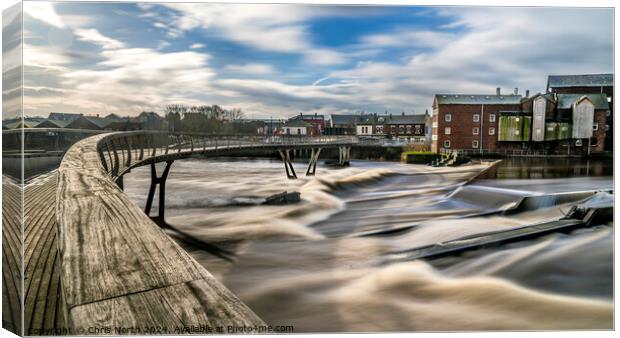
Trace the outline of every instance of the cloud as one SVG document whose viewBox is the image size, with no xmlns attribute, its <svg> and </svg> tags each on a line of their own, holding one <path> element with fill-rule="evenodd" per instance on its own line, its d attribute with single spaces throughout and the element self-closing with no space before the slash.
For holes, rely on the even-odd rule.
<svg viewBox="0 0 620 338">
<path fill-rule="evenodd" d="M 92 28 L 90 29 L 78 29 L 74 30 L 74 34 L 79 38 L 77 39 L 99 45 L 104 49 L 115 49 L 124 48 L 125 44 L 122 42 L 105 36 L 100 33 L 97 29 Z"/>
<path fill-rule="evenodd" d="M 318 16 L 341 15 L 347 15 L 347 11 L 337 10 L 330 11 L 329 7 L 294 5 L 232 4 L 167 3 L 160 5 L 175 11 L 168 17 L 163 19 L 162 14 L 153 13 L 153 7 L 142 8 L 147 11 L 147 17 L 155 18 L 159 22 L 166 20 L 171 23 L 167 25 L 168 33 L 178 37 L 185 31 L 197 29 L 213 29 L 225 39 L 263 51 L 296 54 L 304 54 L 304 60 L 311 64 L 326 65 L 340 64 L 346 61 L 346 55 L 338 51 L 318 47 L 313 44 L 306 22 Z"/>
<path fill-rule="evenodd" d="M 456 39 L 457 37 L 456 33 L 447 32 L 425 31 L 410 31 L 405 29 L 401 29 L 389 33 L 368 35 L 362 38 L 362 44 L 372 48 L 397 47 L 442 47 Z"/>
<path fill-rule="evenodd" d="M 59 15 L 55 12 L 54 6 L 52 2 L 24 2 L 23 7 L 26 14 L 35 19 L 39 20 L 57 28 L 64 28 L 65 24 Z"/>
<path fill-rule="evenodd" d="M 274 68 L 270 65 L 266 64 L 250 63 L 252 64 L 236 65 L 226 65 L 225 69 L 230 71 L 243 74 L 260 75 L 270 74 L 275 72 Z"/>
<path fill-rule="evenodd" d="M 139 45 L 145 41 L 118 40 L 104 36 L 93 26 L 77 28 L 75 34 L 81 39 L 103 47 L 94 55 L 85 55 L 71 46 L 70 50 L 26 44 L 24 48 L 27 95 L 24 104 L 29 109 L 43 111 L 52 109 L 88 112 L 115 112 L 132 115 L 142 110 L 160 111 L 168 103 L 217 103 L 227 107 L 239 107 L 256 117 L 284 117 L 301 111 L 330 113 L 359 111 L 422 112 L 430 107 L 434 93 L 494 93 L 495 87 L 500 86 L 509 91 L 516 87 L 538 91 L 544 90 L 547 74 L 559 74 L 609 72 L 613 70 L 613 11 L 604 9 L 568 8 L 485 8 L 477 7 L 432 9 L 447 24 L 440 27 L 425 26 L 395 27 L 363 36 L 353 45 L 324 48 L 316 43 L 308 28 L 313 18 L 346 14 L 325 6 L 287 6 L 196 4 L 169 4 L 172 12 L 151 4 L 141 7 L 147 19 L 159 24 L 148 43 L 161 42 L 173 35 L 179 37 L 191 30 L 201 30 L 252 48 L 258 62 L 244 63 L 235 58 L 214 60 L 200 49 L 206 46 L 194 39 L 179 38 L 173 45 L 189 45 L 185 51 L 168 52 Z M 280 57 L 273 57 L 273 52 L 300 56 L 280 63 Z M 215 71 L 213 64 L 223 71 L 221 75 Z M 269 74 L 268 80 L 260 77 Z"/>
<path fill-rule="evenodd" d="M 202 102 L 198 98 L 209 88 L 209 84 L 215 74 L 208 65 L 209 55 L 190 51 L 164 53 L 151 48 L 134 48 L 104 49 L 98 54 L 101 60 L 95 64 L 81 65 L 71 55 L 60 50 L 47 47 L 26 45 L 24 48 L 34 57 L 25 60 L 26 65 L 25 84 L 27 91 L 23 104 L 28 110 L 44 113 L 52 109 L 94 113 L 113 112 L 125 114 L 132 114 L 145 110 L 159 111 L 167 104 L 173 102 L 192 103 L 196 104 Z M 45 86 L 38 84 L 43 79 L 51 84 Z M 34 68 L 46 71 L 27 71 Z"/>
<path fill-rule="evenodd" d="M 159 50 L 164 49 L 172 45 L 171 44 L 171 43 L 167 41 L 163 40 L 161 40 L 158 42 L 157 49 Z"/>
</svg>

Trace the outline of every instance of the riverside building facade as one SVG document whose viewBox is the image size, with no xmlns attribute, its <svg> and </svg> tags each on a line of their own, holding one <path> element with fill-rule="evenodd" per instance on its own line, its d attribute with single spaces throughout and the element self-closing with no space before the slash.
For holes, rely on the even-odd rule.
<svg viewBox="0 0 620 338">
<path fill-rule="evenodd" d="M 573 87 L 558 86 L 557 76 L 549 76 L 547 93 L 540 93 L 530 97 L 528 90 L 524 96 L 519 95 L 517 88 L 511 95 L 502 95 L 498 87 L 494 95 L 448 94 L 436 94 L 433 103 L 431 147 L 432 152 L 456 150 L 472 153 L 477 152 L 559 154 L 575 154 L 584 155 L 612 150 L 613 145 L 609 143 L 613 115 L 611 101 L 607 93 L 613 93 L 613 86 L 599 86 L 603 84 L 609 85 L 612 77 L 605 77 L 595 76 L 591 79 L 599 79 L 597 83 L 584 75 L 568 77 L 564 80 L 564 84 L 573 83 Z M 584 87 L 585 82 L 599 87 Z M 583 88 L 597 88 L 588 90 Z"/>
</svg>

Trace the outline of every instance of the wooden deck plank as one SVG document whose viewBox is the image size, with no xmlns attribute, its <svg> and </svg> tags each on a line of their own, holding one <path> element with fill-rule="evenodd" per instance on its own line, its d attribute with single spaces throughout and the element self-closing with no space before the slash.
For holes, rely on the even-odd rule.
<svg viewBox="0 0 620 338">
<path fill-rule="evenodd" d="M 32 335 L 51 334 L 56 329 L 66 327 L 63 315 L 63 304 L 59 299 L 60 272 L 57 256 L 55 205 L 57 174 L 52 174 L 34 183 L 24 187 L 24 265 L 24 333 Z M 19 219 L 12 221 L 6 221 L 19 213 L 21 197 L 17 198 L 13 195 L 19 195 L 19 187 L 3 179 L 3 215 L 4 227 L 3 237 L 11 236 L 13 242 L 20 241 L 21 231 L 19 227 Z M 4 293 L 3 298 L 8 301 L 3 309 L 12 309 L 7 314 L 15 313 L 21 321 L 20 299 L 19 294 L 15 291 Z M 19 267 L 15 270 L 3 269 L 3 279 L 6 285 L 11 286 L 6 282 L 12 278 L 20 288 Z M 8 258 L 7 251 L 11 249 L 9 245 L 4 245 L 3 249 L 4 253 L 3 261 Z M 15 250 L 15 259 L 19 259 L 22 253 Z M 7 232 L 7 226 L 15 228 Z M 17 275 L 11 276 L 17 270 Z"/>
<path fill-rule="evenodd" d="M 9 179 L 3 176 L 2 185 L 3 192 L 2 207 L 2 212 L 3 230 L 2 239 L 3 243 L 2 247 L 3 281 L 3 328 L 20 335 L 22 329 L 21 312 L 22 308 L 21 304 L 22 286 L 21 276 L 22 264 L 21 259 L 22 255 L 21 226 L 21 201 L 22 197 L 21 188 Z"/>
<path fill-rule="evenodd" d="M 186 328 L 198 326 L 202 326 L 213 333 L 225 332 L 227 325 L 244 326 L 252 326 L 262 321 L 242 303 L 238 299 L 222 289 L 212 287 L 212 281 L 201 279 L 148 291 L 110 299 L 100 302 L 78 306 L 70 310 L 70 315 L 74 323 L 89 323 L 88 327 L 75 324 L 77 331 L 87 331 L 89 327 L 112 328 L 108 334 L 118 334 L 123 332 L 114 331 L 114 327 L 129 328 L 137 328 L 139 331 L 129 331 L 124 334 L 150 333 L 177 334 L 190 333 Z M 144 331 L 153 323 L 157 323 L 155 327 L 162 331 L 150 332 Z"/>
</svg>

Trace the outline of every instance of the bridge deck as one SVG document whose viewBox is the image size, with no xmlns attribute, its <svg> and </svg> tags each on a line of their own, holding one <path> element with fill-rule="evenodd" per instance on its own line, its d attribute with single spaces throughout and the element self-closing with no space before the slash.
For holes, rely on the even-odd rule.
<svg viewBox="0 0 620 338">
<path fill-rule="evenodd" d="M 63 301 L 60 292 L 60 267 L 57 250 L 55 205 L 57 174 L 54 173 L 37 182 L 26 186 L 24 198 L 25 225 L 24 234 L 24 282 L 23 286 L 25 291 L 24 306 L 24 329 L 26 335 L 51 334 L 54 329 L 65 328 Z M 18 290 L 22 289 L 19 278 L 21 247 L 21 238 L 19 220 L 21 196 L 18 186 L 4 178 L 3 183 L 3 202 L 4 239 L 6 244 L 3 248 L 5 255 L 10 261 L 5 262 L 13 269 L 3 269 L 3 279 L 7 287 L 5 309 L 9 310 L 4 319 L 15 323 L 14 327 L 18 330 L 21 320 L 19 316 L 20 299 Z"/>
<path fill-rule="evenodd" d="M 97 327 L 105 329 L 119 327 L 126 329 L 156 327 L 163 328 L 160 333 L 179 334 L 187 327 L 207 327 L 212 330 L 229 326 L 252 326 L 265 324 L 257 316 L 177 244 L 122 192 L 101 165 L 97 147 L 104 135 L 98 135 L 78 142 L 67 152 L 59 169 L 56 209 L 58 213 L 58 233 L 60 237 L 58 244 L 62 266 L 61 274 L 64 300 L 67 308 L 67 322 L 78 334 L 83 329 Z M 98 332 L 113 334 L 127 333 L 154 333 L 145 331 L 117 332 Z M 129 162 L 130 152 L 123 155 L 123 163 Z"/>
<path fill-rule="evenodd" d="M 21 193 L 20 188 L 9 179 L 3 176 L 2 187 L 3 192 L 2 207 L 3 210 L 2 215 L 3 226 L 2 239 L 2 246 L 3 298 L 2 307 L 3 305 L 2 319 L 4 328 L 15 333 L 20 333 L 21 327 L 21 308 L 20 304 L 21 292 L 21 278 L 19 272 L 21 268 L 21 231 L 20 227 L 21 209 Z"/>
</svg>

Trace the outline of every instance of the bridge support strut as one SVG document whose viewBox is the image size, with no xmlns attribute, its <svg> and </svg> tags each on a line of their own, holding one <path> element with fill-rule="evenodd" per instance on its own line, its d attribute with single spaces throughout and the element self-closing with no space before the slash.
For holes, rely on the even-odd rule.
<svg viewBox="0 0 620 338">
<path fill-rule="evenodd" d="M 338 164 L 342 166 L 348 166 L 350 162 L 350 153 L 351 147 L 349 146 L 341 146 L 343 147 L 339 147 L 339 160 Z"/>
<path fill-rule="evenodd" d="M 165 168 L 162 174 L 158 178 L 156 171 L 155 163 L 151 163 L 151 183 L 146 203 L 145 210 L 146 215 L 151 217 L 154 221 L 160 225 L 165 225 L 165 186 L 167 177 L 171 166 L 174 161 L 167 161 Z M 158 216 L 150 216 L 155 191 L 158 184 L 159 185 Z"/>
<path fill-rule="evenodd" d="M 297 179 L 297 176 L 293 167 L 290 155 L 290 149 L 286 149 L 284 150 L 278 150 L 279 153 L 284 163 L 287 177 L 289 179 Z"/>
<path fill-rule="evenodd" d="M 314 176 L 316 171 L 316 165 L 322 148 L 312 148 L 309 163 L 306 174 L 306 176 Z"/>
</svg>

